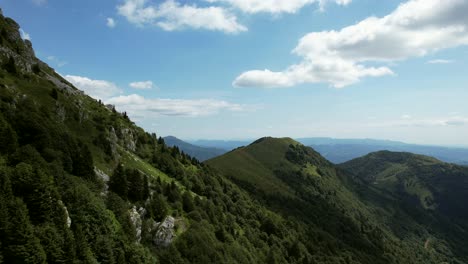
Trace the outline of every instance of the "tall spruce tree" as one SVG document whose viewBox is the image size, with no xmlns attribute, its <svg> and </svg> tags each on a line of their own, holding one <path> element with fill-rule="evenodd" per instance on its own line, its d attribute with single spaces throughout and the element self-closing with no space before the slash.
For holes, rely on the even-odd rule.
<svg viewBox="0 0 468 264">
<path fill-rule="evenodd" d="M 114 172 L 109 181 L 109 189 L 120 196 L 121 198 L 126 199 L 127 199 L 128 193 L 128 183 L 126 174 L 122 164 L 119 163 Z"/>
</svg>

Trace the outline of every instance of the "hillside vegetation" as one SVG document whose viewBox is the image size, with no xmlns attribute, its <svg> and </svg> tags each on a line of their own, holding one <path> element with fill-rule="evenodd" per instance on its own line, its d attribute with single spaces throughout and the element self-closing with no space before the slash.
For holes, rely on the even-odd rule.
<svg viewBox="0 0 468 264">
<path fill-rule="evenodd" d="M 18 25 L 11 19 L 0 16 L 0 161 L 0 263 L 348 263 L 467 263 L 465 214 L 454 215 L 463 203 L 444 203 L 445 199 L 464 198 L 464 168 L 440 164 L 440 175 L 450 175 L 450 185 L 438 176 L 409 188 L 407 194 L 417 194 L 424 202 L 428 196 L 433 198 L 427 207 L 400 199 L 391 184 L 378 188 L 373 185 L 373 165 L 367 170 L 355 171 L 353 166 L 338 168 L 311 149 L 291 139 L 262 138 L 249 145 L 203 163 L 174 147 L 167 146 L 163 138 L 146 132 L 134 124 L 127 115 L 86 95 L 64 79 L 51 68 L 36 58 L 30 42 L 21 40 Z M 407 164 L 385 157 L 392 171 L 401 172 Z M 449 196 L 448 190 L 458 183 L 460 188 L 457 196 Z M 438 161 L 429 159 L 420 162 L 430 166 Z M 389 179 L 388 172 L 378 178 Z M 432 178 L 429 169 L 425 178 Z M 385 171 L 386 167 L 378 167 L 378 171 Z"/>
<path fill-rule="evenodd" d="M 0 263 L 218 263 L 249 263 L 300 262 L 310 256 L 300 247 L 294 255 L 289 253 L 301 239 L 305 239 L 291 223 L 258 204 L 236 186 L 195 159 L 165 144 L 164 140 L 139 128 L 123 113 L 117 112 L 113 106 L 106 106 L 79 91 L 49 67 L 34 56 L 31 43 L 20 38 L 19 27 L 13 20 L 0 16 L 0 138 Z M 264 230 L 275 218 L 276 229 L 282 236 L 272 236 Z"/>
<path fill-rule="evenodd" d="M 338 247 L 340 252 L 352 252 L 360 257 L 359 261 L 364 263 L 373 259 L 373 263 L 396 262 L 404 258 L 409 263 L 439 263 L 444 260 L 461 261 L 455 255 L 459 253 L 462 259 L 466 257 L 459 235 L 445 229 L 435 232 L 431 229 L 435 226 L 447 224 L 455 229 L 461 227 L 454 223 L 449 223 L 438 216 L 434 216 L 425 208 L 404 203 L 386 190 L 376 191 L 373 183 L 359 180 L 358 176 L 352 178 L 353 173 L 336 167 L 313 150 L 290 139 L 263 138 L 246 147 L 239 148 L 206 163 L 230 178 L 268 208 L 295 221 L 309 231 L 308 236 L 315 241 L 314 237 L 324 233 L 334 242 L 333 248 Z M 424 248 L 424 241 L 430 238 L 432 245 L 438 250 L 428 250 Z M 436 219 L 438 224 L 432 226 L 420 219 Z M 385 168 L 377 168 L 376 171 L 382 172 Z M 366 173 L 365 168 L 358 175 Z"/>
</svg>

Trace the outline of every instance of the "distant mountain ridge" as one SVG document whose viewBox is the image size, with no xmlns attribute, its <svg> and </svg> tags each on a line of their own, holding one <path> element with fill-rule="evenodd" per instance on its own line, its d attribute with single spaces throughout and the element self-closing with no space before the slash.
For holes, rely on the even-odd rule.
<svg viewBox="0 0 468 264">
<path fill-rule="evenodd" d="M 200 161 L 204 161 L 211 158 L 221 155 L 227 152 L 226 150 L 218 148 L 210 147 L 202 147 L 191 144 L 177 138 L 173 136 L 166 136 L 168 137 L 164 137 L 164 140 L 167 145 L 171 147 L 176 146 L 182 151 L 187 154 L 198 159 Z"/>
<path fill-rule="evenodd" d="M 342 163 L 368 154 L 374 152 L 385 150 L 399 152 L 407 152 L 435 157 L 445 162 L 468 166 L 468 148 L 462 148 L 412 144 L 396 141 L 388 140 L 366 139 L 341 139 L 322 137 L 315 137 L 311 138 L 298 138 L 296 140 L 304 145 L 312 147 L 328 160 L 336 164 Z M 189 141 L 192 145 L 223 149 L 229 151 L 238 147 L 249 145 L 253 140 L 199 140 Z"/>
</svg>

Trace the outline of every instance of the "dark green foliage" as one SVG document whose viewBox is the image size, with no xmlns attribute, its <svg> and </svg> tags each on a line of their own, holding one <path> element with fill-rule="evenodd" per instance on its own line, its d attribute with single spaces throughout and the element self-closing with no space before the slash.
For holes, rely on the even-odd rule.
<svg viewBox="0 0 468 264">
<path fill-rule="evenodd" d="M 94 166 L 92 156 L 88 146 L 80 141 L 78 141 L 77 148 L 76 150 L 72 152 L 71 158 L 73 162 L 73 168 L 72 173 L 75 175 L 80 176 L 86 179 L 91 180 L 95 180 Z"/>
<path fill-rule="evenodd" d="M 14 152 L 16 149 L 18 144 L 17 140 L 17 136 L 16 132 L 12 129 L 9 123 L 8 123 L 4 120 L 2 115 L 0 113 L 0 146 L 1 146 L 0 150 L 0 154 L 6 154 Z"/>
<path fill-rule="evenodd" d="M 150 193 L 149 186 L 148 176 L 146 175 L 144 175 L 143 178 L 143 190 L 141 199 L 146 201 L 149 197 Z"/>
<path fill-rule="evenodd" d="M 162 195 L 156 194 L 154 194 L 150 201 L 149 208 L 149 212 L 152 217 L 153 218 L 157 221 L 161 221 L 168 213 L 168 205 L 165 199 Z"/>
<path fill-rule="evenodd" d="M 133 169 L 131 170 L 127 170 L 126 172 L 128 188 L 128 199 L 134 202 L 139 201 L 146 200 L 147 196 L 148 198 L 149 189 L 147 180 L 145 183 L 143 175 L 137 170 Z"/>
<path fill-rule="evenodd" d="M 179 189 L 176 185 L 174 181 L 173 180 L 170 184 L 166 185 L 164 193 L 168 198 L 168 201 L 172 203 L 173 203 L 177 202 L 181 200 L 181 195 Z"/>
<path fill-rule="evenodd" d="M 183 206 L 183 210 L 188 213 L 194 210 L 195 209 L 195 205 L 194 204 L 192 195 L 187 191 L 183 194 L 182 198 Z"/>
<path fill-rule="evenodd" d="M 40 243 L 39 239 L 34 234 L 33 227 L 29 222 L 28 211 L 24 203 L 20 199 L 16 198 L 8 202 L 8 208 L 9 218 L 7 230 L 3 241 L 4 245 L 3 253 L 4 255 L 4 261 L 7 263 L 46 263 L 46 255 L 43 248 Z"/>
<path fill-rule="evenodd" d="M 127 199 L 128 191 L 128 185 L 127 176 L 125 171 L 123 168 L 122 164 L 119 163 L 113 174 L 110 179 L 109 184 L 109 190 L 110 190 L 119 195 L 122 199 Z"/>
<path fill-rule="evenodd" d="M 33 73 L 38 74 L 42 73 L 41 72 L 41 70 L 39 64 L 35 63 L 37 64 L 33 64 L 32 69 Z"/>
<path fill-rule="evenodd" d="M 17 71 L 15 59 L 13 57 L 9 57 L 8 61 L 3 65 L 3 67 L 7 72 L 11 74 L 16 75 L 18 71 Z"/>
<path fill-rule="evenodd" d="M 55 88 L 51 90 L 50 95 L 53 99 L 57 100 L 58 98 L 58 92 L 56 88 Z"/>
</svg>

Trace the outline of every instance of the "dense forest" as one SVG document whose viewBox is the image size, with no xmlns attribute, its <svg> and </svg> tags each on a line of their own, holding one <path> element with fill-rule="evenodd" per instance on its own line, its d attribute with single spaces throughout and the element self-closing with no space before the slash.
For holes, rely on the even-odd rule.
<svg viewBox="0 0 468 264">
<path fill-rule="evenodd" d="M 450 227 L 448 232 L 425 225 L 422 220 L 443 219 L 422 207 L 417 216 L 411 210 L 400 209 L 394 195 L 375 190 L 357 176 L 333 165 L 311 149 L 289 139 L 260 139 L 248 147 L 235 150 L 217 159 L 202 163 L 174 147 L 168 147 L 162 138 L 146 132 L 131 121 L 126 113 L 89 97 L 74 87 L 47 65 L 36 58 L 30 41 L 21 39 L 17 22 L 0 15 L 0 202 L 0 263 L 357 263 L 463 263 L 468 261 L 468 255 L 460 238 L 466 231 L 454 235 L 454 230 L 465 225 L 445 221 Z"/>
</svg>

